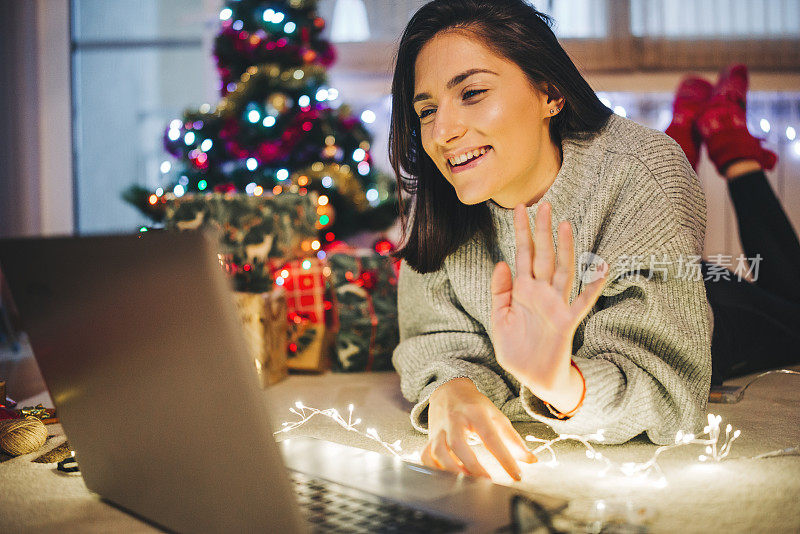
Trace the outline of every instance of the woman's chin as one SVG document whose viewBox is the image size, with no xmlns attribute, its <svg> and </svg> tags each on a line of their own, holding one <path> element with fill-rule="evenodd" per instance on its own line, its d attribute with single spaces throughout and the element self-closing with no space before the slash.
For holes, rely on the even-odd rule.
<svg viewBox="0 0 800 534">
<path fill-rule="evenodd" d="M 456 193 L 458 198 L 460 202 L 466 205 L 473 205 L 478 204 L 487 200 L 491 197 L 490 196 L 480 191 L 476 191 L 462 190 L 456 189 Z"/>
</svg>

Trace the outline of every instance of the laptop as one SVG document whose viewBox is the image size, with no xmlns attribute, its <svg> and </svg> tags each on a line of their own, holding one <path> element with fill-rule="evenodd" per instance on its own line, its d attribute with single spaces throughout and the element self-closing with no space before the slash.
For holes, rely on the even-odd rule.
<svg viewBox="0 0 800 534">
<path fill-rule="evenodd" d="M 213 239 L 201 233 L 146 232 L 134 235 L 0 240 L 0 264 L 39 365 L 87 487 L 111 504 L 165 530 L 181 532 L 492 532 L 509 525 L 509 503 L 518 491 L 480 479 L 456 475 L 403 462 L 389 456 L 311 438 L 291 438 L 275 443 L 265 392 L 260 387 L 231 296 L 232 287 L 219 266 Z M 536 494 L 535 501 L 546 510 L 558 511 L 567 505 L 562 499 Z"/>
</svg>

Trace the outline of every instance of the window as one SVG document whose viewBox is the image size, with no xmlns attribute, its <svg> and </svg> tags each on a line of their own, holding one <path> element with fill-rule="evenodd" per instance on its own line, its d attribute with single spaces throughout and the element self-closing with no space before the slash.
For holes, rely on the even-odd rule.
<svg viewBox="0 0 800 534">
<path fill-rule="evenodd" d="M 72 0 L 72 42 L 75 167 L 76 229 L 79 233 L 102 233 L 131 231 L 147 221 L 138 211 L 122 200 L 122 193 L 134 183 L 153 189 L 158 186 L 159 168 L 165 154 L 161 141 L 166 123 L 188 107 L 217 101 L 217 77 L 210 52 L 212 39 L 217 27 L 219 2 L 190 0 L 142 0 L 135 2 L 109 2 L 105 0 Z"/>
</svg>

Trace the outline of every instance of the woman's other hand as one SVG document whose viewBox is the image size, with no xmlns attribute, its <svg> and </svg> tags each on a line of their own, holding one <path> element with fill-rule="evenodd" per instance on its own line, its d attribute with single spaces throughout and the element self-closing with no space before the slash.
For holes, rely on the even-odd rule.
<svg viewBox="0 0 800 534">
<path fill-rule="evenodd" d="M 603 264 L 598 279 L 589 284 L 570 305 L 569 300 L 574 273 L 574 243 L 570 222 L 564 221 L 558 227 L 558 262 L 557 266 L 552 237 L 551 206 L 544 201 L 536 212 L 535 235 L 532 239 L 525 206 L 519 205 L 515 208 L 514 219 L 516 238 L 516 276 L 513 280 L 509 266 L 503 262 L 497 264 L 492 277 L 492 322 L 494 347 L 498 363 L 542 400 L 549 403 L 563 413 L 573 410 L 579 403 L 583 390 L 583 380 L 578 371 L 571 366 L 572 344 L 577 327 L 596 302 L 602 290 L 608 271 L 608 264 Z"/>
<path fill-rule="evenodd" d="M 458 473 L 491 478 L 485 468 L 479 461 L 467 438 L 472 432 L 479 437 L 488 451 L 494 456 L 509 475 L 516 480 L 520 480 L 520 472 L 517 460 L 529 463 L 537 461 L 535 456 L 526 446 L 524 441 L 514 428 L 509 420 L 488 398 L 478 391 L 473 382 L 466 378 L 458 378 L 449 381 L 437 388 L 431 396 L 428 411 L 429 439 L 420 458 L 425 465 Z"/>
</svg>

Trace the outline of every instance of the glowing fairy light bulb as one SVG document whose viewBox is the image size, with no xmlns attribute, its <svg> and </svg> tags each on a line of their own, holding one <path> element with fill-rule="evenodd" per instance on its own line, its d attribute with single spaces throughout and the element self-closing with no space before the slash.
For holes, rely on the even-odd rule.
<svg viewBox="0 0 800 534">
<path fill-rule="evenodd" d="M 224 21 L 229 20 L 232 16 L 233 12 L 230 8 L 225 8 L 220 11 L 219 16 L 219 20 Z"/>
<path fill-rule="evenodd" d="M 185 193 L 185 187 L 179 184 L 174 187 L 173 192 L 176 197 L 182 197 Z"/>
<path fill-rule="evenodd" d="M 770 123 L 766 118 L 762 118 L 760 121 L 760 128 L 761 128 L 763 132 L 768 133 L 771 129 L 771 125 Z"/>
<path fill-rule="evenodd" d="M 329 176 L 324 176 L 321 181 L 322 185 L 326 188 L 330 188 L 333 184 L 333 179 Z"/>
<path fill-rule="evenodd" d="M 267 115 L 263 120 L 262 124 L 266 127 L 271 127 L 275 125 L 276 121 L 275 117 Z"/>
<path fill-rule="evenodd" d="M 155 194 L 159 197 L 161 197 L 162 196 L 164 192 L 163 188 L 159 187 L 158 187 L 155 192 Z"/>
<path fill-rule="evenodd" d="M 166 174 L 170 171 L 172 166 L 170 162 L 168 161 L 163 161 L 160 166 L 160 170 L 162 174 Z"/>
<path fill-rule="evenodd" d="M 361 162 L 366 157 L 366 153 L 363 149 L 359 148 L 353 152 L 352 159 L 357 162 Z"/>
<path fill-rule="evenodd" d="M 192 132 L 187 132 L 184 137 L 184 143 L 188 146 L 192 145 L 195 141 L 196 137 L 194 133 Z"/>
<path fill-rule="evenodd" d="M 170 122 L 169 128 L 172 130 L 178 130 L 182 127 L 183 123 L 180 119 L 175 119 Z"/>
<path fill-rule="evenodd" d="M 176 141 L 180 138 L 181 134 L 180 129 L 170 129 L 167 134 L 168 138 L 172 141 Z"/>
<path fill-rule="evenodd" d="M 785 134 L 787 138 L 789 141 L 793 141 L 796 137 L 796 131 L 794 127 L 790 126 L 789 125 L 786 129 Z"/>
<path fill-rule="evenodd" d="M 301 107 L 308 107 L 310 104 L 310 97 L 307 95 L 301 95 L 298 99 L 298 105 Z M 301 72 L 302 74 L 302 71 L 295 71 L 297 72 Z"/>
<path fill-rule="evenodd" d="M 210 139 L 206 139 L 201 143 L 200 147 L 202 151 L 207 152 L 213 147 L 213 141 Z"/>
<path fill-rule="evenodd" d="M 254 182 L 249 182 L 245 187 L 245 192 L 249 195 L 253 195 L 256 187 L 258 185 Z"/>
<path fill-rule="evenodd" d="M 375 122 L 376 118 L 376 114 L 372 111 L 368 109 L 362 112 L 361 116 L 361 120 L 367 124 L 371 124 Z"/>
<path fill-rule="evenodd" d="M 261 116 L 258 110 L 251 110 L 248 114 L 248 121 L 254 124 L 260 121 L 261 120 Z"/>
<path fill-rule="evenodd" d="M 290 34 L 294 32 L 296 28 L 296 24 L 293 22 L 288 22 L 284 27 L 284 29 L 283 29 L 285 33 Z"/>
<path fill-rule="evenodd" d="M 258 165 L 258 161 L 254 158 L 251 157 L 246 160 L 246 165 L 247 169 L 251 171 L 255 171 L 257 169 Z"/>
<path fill-rule="evenodd" d="M 320 102 L 327 100 L 328 96 L 328 92 L 327 89 L 321 88 L 317 91 L 317 92 L 315 96 L 316 100 Z"/>
<path fill-rule="evenodd" d="M 285 169 L 280 169 L 276 172 L 276 176 L 277 180 L 282 181 L 283 181 L 289 178 L 289 173 L 288 169 L 283 168 Z"/>
</svg>

